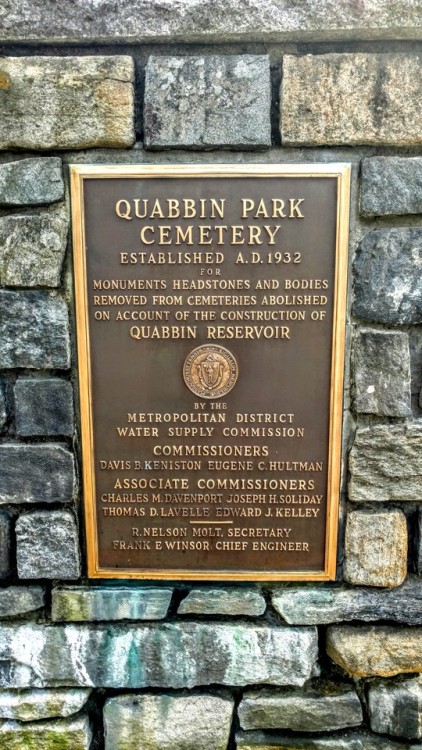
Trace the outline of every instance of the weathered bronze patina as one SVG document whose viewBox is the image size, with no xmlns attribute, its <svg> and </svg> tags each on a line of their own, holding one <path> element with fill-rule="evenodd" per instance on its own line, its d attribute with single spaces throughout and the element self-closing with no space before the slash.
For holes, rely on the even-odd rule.
<svg viewBox="0 0 422 750">
<path fill-rule="evenodd" d="M 72 193 L 85 504 L 90 577 L 287 580 L 322 580 L 334 577 L 340 464 L 349 166 L 335 164 L 275 166 L 72 167 Z"/>
</svg>

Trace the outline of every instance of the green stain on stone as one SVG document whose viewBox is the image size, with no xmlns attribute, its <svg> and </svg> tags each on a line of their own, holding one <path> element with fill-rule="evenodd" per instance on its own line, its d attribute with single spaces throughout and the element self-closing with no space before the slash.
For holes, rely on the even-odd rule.
<svg viewBox="0 0 422 750">
<path fill-rule="evenodd" d="M 18 732 L 11 732 L 0 734 L 0 744 L 3 740 L 4 745 L 0 745 L 9 750 L 85 750 L 86 746 L 86 740 L 81 733 L 75 734 L 53 729 L 46 729 L 41 732 L 35 732 L 30 729 L 21 728 Z"/>
</svg>

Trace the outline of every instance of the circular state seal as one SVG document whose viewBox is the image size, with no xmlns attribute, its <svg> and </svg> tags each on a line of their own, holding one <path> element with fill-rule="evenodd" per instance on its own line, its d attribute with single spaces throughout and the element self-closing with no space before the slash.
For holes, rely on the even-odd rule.
<svg viewBox="0 0 422 750">
<path fill-rule="evenodd" d="M 186 386 L 196 395 L 202 398 L 213 399 L 219 398 L 227 394 L 234 386 L 238 377 L 238 367 L 235 357 L 226 348 L 216 345 L 203 345 L 194 349 L 186 358 L 183 368 L 183 376 Z"/>
</svg>

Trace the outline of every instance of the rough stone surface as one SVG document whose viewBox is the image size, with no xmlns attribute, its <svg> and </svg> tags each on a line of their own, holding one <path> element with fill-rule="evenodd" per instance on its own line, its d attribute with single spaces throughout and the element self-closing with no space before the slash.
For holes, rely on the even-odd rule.
<svg viewBox="0 0 422 750">
<path fill-rule="evenodd" d="M 34 722 L 23 724 L 13 721 L 5 721 L 0 723 L 0 747 L 10 750 L 53 750 L 89 750 L 91 744 L 92 734 L 87 716 L 81 716 L 76 718 L 59 720 L 48 722 Z"/>
<path fill-rule="evenodd" d="M 57 686 L 89 686 L 124 688 L 164 687 L 176 689 L 218 684 L 237 686 L 256 684 L 300 686 L 313 675 L 318 654 L 317 634 L 315 628 L 258 626 L 245 624 L 169 622 L 164 624 L 140 625 L 61 625 L 48 626 L 32 623 L 4 625 L 0 627 L 0 660 L 4 661 L 0 674 L 0 687 L 7 688 Z"/>
<path fill-rule="evenodd" d="M 307 735 L 286 736 L 270 734 L 262 732 L 239 732 L 236 736 L 236 747 L 240 750 L 420 750 L 421 745 L 398 742 L 388 738 L 362 732 L 347 732 L 339 734 L 333 734 L 323 737 L 314 737 Z"/>
<path fill-rule="evenodd" d="M 2 57 L 0 63 L 0 148 L 5 149 L 17 148 L 39 150 L 80 148 L 101 146 L 114 147 L 129 147 L 134 143 L 133 99 L 134 64 L 132 58 L 125 56 L 99 56 L 67 57 Z"/>
<path fill-rule="evenodd" d="M 12 527 L 12 522 L 10 514 L 4 511 L 0 511 L 0 579 L 5 579 L 10 575 L 11 569 Z"/>
<path fill-rule="evenodd" d="M 401 586 L 391 589 L 378 590 L 373 588 L 361 588 L 345 586 L 322 585 L 293 585 L 275 589 L 272 595 L 272 603 L 277 612 L 290 624 L 314 625 L 353 620 L 371 621 L 376 620 L 390 620 L 411 625 L 422 625 L 422 581 L 416 576 L 409 576 Z"/>
<path fill-rule="evenodd" d="M 27 722 L 59 717 L 66 718 L 80 711 L 88 700 L 91 690 L 83 688 L 66 689 L 58 688 L 42 690 L 38 689 L 28 690 L 0 691 L 0 719 L 12 719 L 18 721 Z"/>
<path fill-rule="evenodd" d="M 420 677 L 406 680 L 392 681 L 379 684 L 370 684 L 368 691 L 368 705 L 371 729 L 375 732 L 413 739 L 422 738 L 422 686 Z"/>
<path fill-rule="evenodd" d="M 363 159 L 362 164 L 361 199 L 361 213 L 365 216 L 372 216 L 414 214 L 422 213 L 422 157 L 411 157 L 407 158 L 391 156 L 393 157 L 374 157 Z"/>
<path fill-rule="evenodd" d="M 419 576 L 422 576 L 422 508 L 419 508 L 417 520 L 416 550 L 417 555 L 416 562 L 416 570 Z"/>
<path fill-rule="evenodd" d="M 221 147 L 230 147 L 246 149 L 263 148 L 271 146 L 271 125 L 270 120 L 271 92 L 269 59 L 264 56 L 244 55 L 240 56 L 172 57 L 150 57 L 146 68 L 144 124 L 145 148 L 188 148 L 205 149 Z"/>
<path fill-rule="evenodd" d="M 140 589 L 131 588 L 77 587 L 69 587 L 65 588 L 54 588 L 52 594 L 52 621 L 71 621 L 75 622 L 92 621 L 137 620 L 159 620 L 166 617 L 174 589 L 154 589 L 150 588 Z"/>
<path fill-rule="evenodd" d="M 355 279 L 354 288 L 355 298 L 353 308 L 354 315 L 367 321 L 390 325 L 422 324 L 422 228 L 392 228 L 372 231 L 364 237 L 359 246 L 355 257 L 354 272 Z"/>
<path fill-rule="evenodd" d="M 0 41 L 43 41 L 50 43 L 57 41 L 79 42 L 83 40 L 102 41 L 165 42 L 187 41 L 218 42 L 247 41 L 314 41 L 360 39 L 387 39 L 420 38 L 420 11 L 418 3 L 407 0 L 375 0 L 362 4 L 333 3 L 329 0 L 318 0 L 299 4 L 293 0 L 261 0 L 257 3 L 246 0 L 231 0 L 220 5 L 216 14 L 214 0 L 119 0 L 119 6 L 89 3 L 75 3 L 71 0 L 64 0 L 47 8 L 43 0 L 3 0 L 0 9 Z"/>
<path fill-rule="evenodd" d="M 355 585 L 377 586 L 390 588 L 399 585 L 404 581 L 407 571 L 407 559 L 408 539 L 406 517 L 400 509 L 385 509 L 376 511 L 366 510 L 356 510 L 348 513 L 346 525 L 344 579 L 348 582 Z"/>
<path fill-rule="evenodd" d="M 2 383 L 0 380 L 0 431 L 5 427 L 7 420 L 7 413 L 6 400 L 5 391 Z"/>
<path fill-rule="evenodd" d="M 329 626 L 327 636 L 327 654 L 348 673 L 360 677 L 382 676 L 387 677 L 403 673 L 417 673 L 422 672 L 422 628 L 414 628 L 379 626 Z"/>
<path fill-rule="evenodd" d="M 303 732 L 312 732 L 333 731 L 347 727 L 360 725 L 363 720 L 361 704 L 355 690 L 347 686 L 341 686 L 332 684 L 321 692 L 313 689 L 281 691 L 271 690 L 253 691 L 245 693 L 239 706 L 238 711 L 240 726 L 244 729 L 287 729 Z"/>
<path fill-rule="evenodd" d="M 137 750 L 141 748 L 148 750 L 221 750 L 226 750 L 229 737 L 234 704 L 233 700 L 205 694 L 185 696 L 163 695 L 131 695 L 111 698 L 106 702 L 104 710 L 105 736 L 105 750 Z"/>
<path fill-rule="evenodd" d="M 72 436 L 74 431 L 73 389 L 71 383 L 57 378 L 34 379 L 30 378 L 18 378 L 14 389 L 16 429 L 18 435 L 25 436 L 44 436 L 52 435 Z"/>
<path fill-rule="evenodd" d="M 349 460 L 350 479 L 349 484 L 349 499 L 355 502 L 367 502 L 400 501 L 420 502 L 422 495 L 422 427 L 416 423 L 407 425 L 377 425 L 369 427 L 361 427 L 357 429 Z"/>
<path fill-rule="evenodd" d="M 21 579 L 35 579 L 39 578 L 72 580 L 78 578 L 80 574 L 80 558 L 78 532 L 75 516 L 69 511 L 35 511 L 21 515 L 16 524 L 17 560 L 18 574 Z"/>
<path fill-rule="evenodd" d="M 422 59 L 417 55 L 395 54 L 336 53 L 332 54 L 297 56 L 284 55 L 283 60 L 283 76 L 281 88 L 281 136 L 283 145 L 355 145 L 360 144 L 413 146 L 422 143 L 419 108 L 413 105 L 422 98 Z"/>
<path fill-rule="evenodd" d="M 182 601 L 178 609 L 178 614 L 197 614 L 218 615 L 241 616 L 260 616 L 265 612 L 266 606 L 265 598 L 257 591 L 253 591 L 241 588 L 197 588 L 189 592 L 188 596 Z"/>
<path fill-rule="evenodd" d="M 38 291 L 18 292 L 1 290 L 0 295 L 0 368 L 8 369 L 13 368 L 44 369 L 52 368 L 68 369 L 70 365 L 69 323 L 67 307 L 63 299 L 51 293 Z"/>
<path fill-rule="evenodd" d="M 365 413 L 383 416 L 404 417 L 411 416 L 411 383 L 409 337 L 406 333 L 400 332 L 362 329 L 358 332 L 355 342 L 354 373 L 354 408 L 359 413 Z"/>
<path fill-rule="evenodd" d="M 42 205 L 56 202 L 62 200 L 64 196 L 64 186 L 61 159 L 56 157 L 47 157 L 43 158 L 29 158 L 0 165 L 0 206 Z"/>
<path fill-rule="evenodd" d="M 68 220 L 64 210 L 52 211 L 48 209 L 36 214 L 20 215 L 16 214 L 0 217 L 0 285 L 11 287 L 32 287 L 36 286 L 53 287 L 59 287 L 63 261 L 66 249 L 68 226 Z"/>
<path fill-rule="evenodd" d="M 0 447 L 0 503 L 45 503 L 68 502 L 75 498 L 77 488 L 73 454 L 61 445 L 47 443 L 36 445 L 12 444 L 3 443 Z"/>
<path fill-rule="evenodd" d="M 40 586 L 25 587 L 19 586 L 9 586 L 9 588 L 0 588 L 0 618 L 6 618 L 37 610 L 43 607 L 45 603 L 45 589 Z M 14 718 L 12 717 L 7 717 L 1 714 L 1 692 L 0 695 L 0 718 Z"/>
</svg>

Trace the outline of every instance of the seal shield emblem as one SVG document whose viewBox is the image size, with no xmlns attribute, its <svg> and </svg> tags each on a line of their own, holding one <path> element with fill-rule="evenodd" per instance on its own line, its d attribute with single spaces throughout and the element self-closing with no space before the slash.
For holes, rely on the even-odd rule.
<svg viewBox="0 0 422 750">
<path fill-rule="evenodd" d="M 193 350 L 185 360 L 183 368 L 183 377 L 186 385 L 194 394 L 203 398 L 213 399 L 222 397 L 234 388 L 238 375 L 238 368 L 236 360 L 232 353 L 223 347 L 215 345 L 203 345 Z"/>
</svg>

